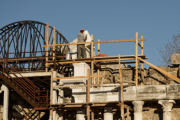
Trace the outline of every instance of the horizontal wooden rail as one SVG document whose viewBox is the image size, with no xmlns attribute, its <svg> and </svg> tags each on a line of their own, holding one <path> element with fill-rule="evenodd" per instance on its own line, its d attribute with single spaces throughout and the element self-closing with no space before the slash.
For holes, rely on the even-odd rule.
<svg viewBox="0 0 180 120">
<path fill-rule="evenodd" d="M 113 43 L 126 42 L 136 42 L 136 39 L 130 39 L 128 40 L 116 40 L 104 41 L 100 41 L 86 42 L 72 43 L 58 44 L 54 45 L 57 46 L 73 45 L 86 44 L 95 43 L 93 44 L 102 43 Z M 48 45 L 43 45 L 43 47 L 53 47 L 53 45 L 50 45 L 46 46 Z M 138 41 L 143 41 L 146 39 L 138 39 Z"/>
<path fill-rule="evenodd" d="M 63 79 L 72 79 L 85 78 L 95 78 L 99 76 L 75 76 L 71 77 L 57 77 L 52 80 Z M 100 76 L 98 77 L 102 77 L 104 76 Z"/>
<path fill-rule="evenodd" d="M 93 107 L 107 106 L 107 104 L 116 104 L 117 106 L 121 106 L 121 102 L 120 104 L 119 101 L 114 101 L 110 102 L 98 102 L 100 103 L 95 102 L 83 103 L 71 103 L 57 104 L 52 105 L 52 107 L 57 107 L 55 106 L 60 107 L 82 107 L 88 104 L 89 105 Z M 126 108 L 130 108 L 128 109 L 132 110 L 131 107 L 127 106 L 129 105 L 124 104 L 125 109 Z"/>
<path fill-rule="evenodd" d="M 74 63 L 87 62 L 88 63 L 89 62 L 90 64 L 91 61 L 98 62 L 107 62 L 112 61 L 116 61 L 120 60 L 117 58 L 115 59 L 86 59 L 82 60 L 84 59 L 78 60 L 73 60 L 69 61 L 65 60 L 67 61 L 60 61 L 55 63 L 59 64 L 63 64 Z M 122 61 L 127 60 L 135 60 L 135 58 L 121 58 Z M 55 64 L 53 62 L 53 61 L 51 62 L 46 63 L 49 65 Z"/>
</svg>

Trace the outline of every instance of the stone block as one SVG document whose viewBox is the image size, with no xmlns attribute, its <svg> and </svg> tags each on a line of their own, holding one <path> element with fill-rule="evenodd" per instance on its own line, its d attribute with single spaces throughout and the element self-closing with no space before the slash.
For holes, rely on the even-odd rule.
<svg viewBox="0 0 180 120">
<path fill-rule="evenodd" d="M 168 85 L 167 88 L 167 98 L 170 99 L 180 99 L 180 85 Z"/>
<path fill-rule="evenodd" d="M 106 102 L 107 101 L 107 97 L 106 99 L 107 95 L 106 94 L 100 93 L 99 94 L 95 94 L 93 98 L 93 101 L 91 102 Z"/>
<path fill-rule="evenodd" d="M 136 93 L 137 91 L 136 96 L 136 100 L 152 100 L 165 99 L 166 97 L 166 86 L 162 85 L 155 85 L 157 86 L 151 85 L 147 85 L 149 86 L 140 86 L 136 87 Z"/>
<path fill-rule="evenodd" d="M 136 100 L 136 87 L 135 86 L 131 86 L 131 87 L 124 88 L 124 93 L 123 91 L 124 95 L 123 93 L 124 97 L 124 101 L 131 101 Z"/>
<path fill-rule="evenodd" d="M 119 92 L 113 92 L 111 93 L 107 93 L 106 99 L 107 103 L 109 101 L 119 101 Z"/>
<path fill-rule="evenodd" d="M 73 95 L 74 97 L 75 103 L 85 103 L 86 101 L 86 95 L 84 94 L 80 95 Z"/>
<path fill-rule="evenodd" d="M 89 73 L 88 73 L 90 69 L 89 65 L 85 63 L 73 63 L 74 69 L 74 76 L 88 76 Z"/>
<path fill-rule="evenodd" d="M 177 64 L 175 65 L 180 64 L 180 54 L 172 54 L 171 57 L 171 63 L 173 64 Z"/>
</svg>

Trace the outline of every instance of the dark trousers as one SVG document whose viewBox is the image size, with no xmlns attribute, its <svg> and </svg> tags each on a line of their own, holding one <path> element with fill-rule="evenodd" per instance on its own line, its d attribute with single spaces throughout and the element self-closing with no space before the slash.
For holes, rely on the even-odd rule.
<svg viewBox="0 0 180 120">
<path fill-rule="evenodd" d="M 86 58 L 86 52 L 85 45 L 77 45 L 77 57 L 78 59 L 82 58 Z"/>
</svg>

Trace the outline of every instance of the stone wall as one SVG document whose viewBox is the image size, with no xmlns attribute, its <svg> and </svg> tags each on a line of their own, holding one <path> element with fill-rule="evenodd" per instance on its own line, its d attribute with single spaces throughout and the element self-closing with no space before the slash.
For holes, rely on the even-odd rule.
<svg viewBox="0 0 180 120">
<path fill-rule="evenodd" d="M 144 70 L 144 84 L 147 85 L 154 85 L 171 84 L 177 84 L 172 79 L 168 78 L 161 73 L 156 70 L 152 68 L 149 68 Z M 100 79 L 101 82 L 105 84 L 114 83 L 118 83 L 119 81 L 119 67 L 118 65 L 114 66 L 115 65 L 111 66 L 109 65 L 107 66 L 102 66 L 102 69 L 100 70 L 100 74 L 102 77 Z M 129 83 L 136 83 L 134 82 L 135 78 L 135 68 L 133 67 L 129 67 L 125 66 L 122 71 L 123 77 L 123 81 Z M 176 76 L 178 76 L 178 71 L 179 67 L 158 67 Z M 141 72 L 139 69 L 139 78 L 137 78 L 141 81 L 143 81 L 141 76 Z M 95 72 L 95 75 L 97 75 L 97 72 Z M 94 81 L 97 81 L 97 77 L 96 80 Z"/>
</svg>

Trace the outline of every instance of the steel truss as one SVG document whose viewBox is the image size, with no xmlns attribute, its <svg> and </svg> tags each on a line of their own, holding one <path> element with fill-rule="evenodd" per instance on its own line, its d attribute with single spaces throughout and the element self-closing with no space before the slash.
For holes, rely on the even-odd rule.
<svg viewBox="0 0 180 120">
<path fill-rule="evenodd" d="M 13 64 L 15 68 L 20 70 L 27 71 L 44 70 L 45 54 L 45 48 L 42 46 L 46 44 L 46 24 L 41 22 L 33 21 L 18 21 L 20 22 L 15 22 L 5 26 L 0 29 L 0 54 L 1 62 L 5 60 L 5 57 L 7 61 L 8 60 L 8 63 Z M 57 29 L 55 33 L 56 39 L 56 44 L 61 44 L 68 43 L 67 39 L 66 39 Z M 68 46 L 59 46 L 56 50 L 56 54 L 59 56 L 64 56 L 69 49 Z M 53 44 L 53 27 L 49 26 L 49 44 Z M 48 51 L 52 50 L 51 49 L 50 47 Z M 53 54 L 50 51 L 49 54 Z M 10 63 L 9 61 L 10 59 L 11 61 Z M 25 58 L 27 59 L 22 59 Z"/>
</svg>

